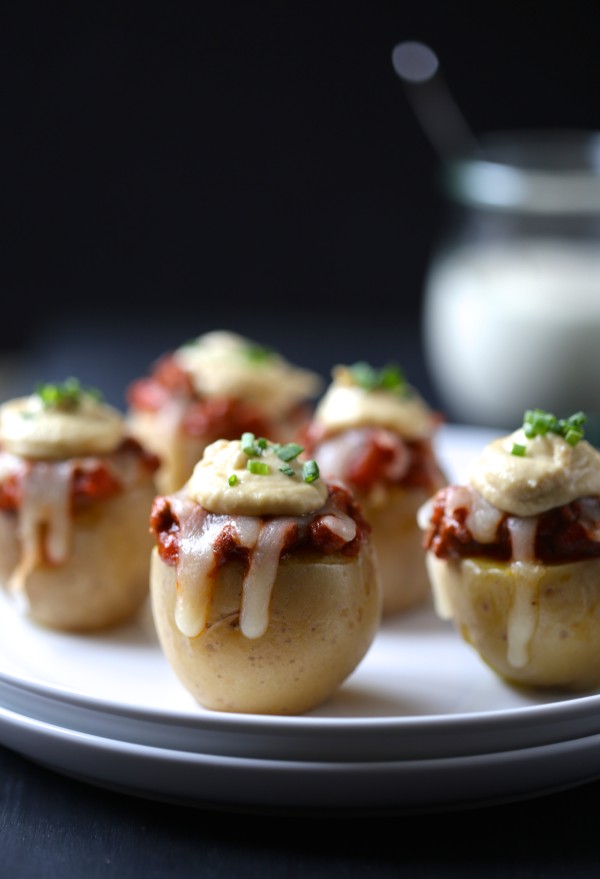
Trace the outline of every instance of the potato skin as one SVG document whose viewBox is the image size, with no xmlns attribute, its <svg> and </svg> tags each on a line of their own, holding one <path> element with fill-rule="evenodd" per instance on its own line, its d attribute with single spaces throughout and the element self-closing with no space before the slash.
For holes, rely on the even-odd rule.
<svg viewBox="0 0 600 879">
<path fill-rule="evenodd" d="M 42 626 L 65 631 L 84 632 L 106 629 L 126 621 L 141 607 L 149 594 L 149 557 L 153 544 L 148 525 L 150 509 L 155 493 L 153 482 L 149 478 L 145 483 L 122 492 L 112 498 L 91 504 L 74 512 L 71 540 L 71 552 L 64 564 L 54 565 L 44 562 L 38 565 L 26 576 L 23 589 L 28 616 Z M 0 585 L 7 590 L 9 578 L 20 559 L 20 548 L 17 528 L 17 516 L 11 512 L 0 511 Z"/>
<path fill-rule="evenodd" d="M 371 526 L 371 541 L 377 555 L 381 575 L 383 599 L 382 611 L 384 617 L 390 617 L 426 603 L 431 599 L 430 585 L 424 559 L 423 536 L 417 522 L 417 511 L 431 493 L 421 488 L 387 487 L 384 501 L 380 503 L 370 501 L 368 496 L 356 495 L 364 516 Z"/>
<path fill-rule="evenodd" d="M 165 656 L 183 685 L 201 706 L 219 711 L 287 715 L 304 713 L 325 701 L 360 662 L 370 647 L 379 626 L 381 610 L 380 584 L 371 546 L 365 543 L 357 557 L 350 558 L 340 555 L 288 558 L 281 561 L 272 596 L 268 629 L 261 638 L 248 639 L 239 630 L 238 621 L 244 568 L 240 562 L 229 561 L 219 568 L 216 576 L 207 628 L 195 638 L 185 637 L 175 624 L 176 570 L 162 561 L 156 548 L 152 551 L 151 572 L 151 603 L 156 629 Z"/>
<path fill-rule="evenodd" d="M 458 631 L 490 667 L 509 682 L 529 687 L 576 691 L 592 690 L 600 686 L 600 560 L 594 559 L 559 565 L 524 566 L 517 563 L 497 563 L 482 559 L 442 560 L 428 552 L 427 565 L 441 616 L 451 617 Z M 511 607 L 519 597 L 525 601 L 532 629 L 523 642 L 526 654 L 525 664 L 517 668 L 508 658 Z"/>
<path fill-rule="evenodd" d="M 156 488 L 159 494 L 168 494 L 181 488 L 190 475 L 195 465 L 201 457 L 208 443 L 207 438 L 188 435 L 177 423 L 177 414 L 176 409 L 171 415 L 159 412 L 132 411 L 128 417 L 128 427 L 132 435 L 136 436 L 143 446 L 159 456 L 161 463 L 154 477 Z"/>
</svg>

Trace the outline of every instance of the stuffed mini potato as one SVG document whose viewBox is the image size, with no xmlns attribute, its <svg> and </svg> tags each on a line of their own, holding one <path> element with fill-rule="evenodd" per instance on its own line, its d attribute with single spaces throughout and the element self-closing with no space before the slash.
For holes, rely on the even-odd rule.
<svg viewBox="0 0 600 879">
<path fill-rule="evenodd" d="M 286 715 L 303 713 L 325 701 L 362 660 L 378 631 L 382 596 L 366 523 L 347 491 L 320 478 L 314 461 L 301 460 L 297 444 L 278 445 L 248 433 L 240 440 L 219 440 L 208 447 L 189 481 L 179 492 L 156 498 L 150 520 L 157 544 L 152 554 L 151 595 L 155 624 L 165 656 L 185 688 L 206 708 L 222 711 Z"/>
<path fill-rule="evenodd" d="M 578 413 L 565 420 L 539 410 L 526 411 L 523 428 L 490 444 L 473 464 L 468 484 L 443 488 L 421 510 L 418 517 L 425 534 L 426 559 L 439 615 L 453 621 L 458 631 L 496 672 L 509 681 L 527 686 L 581 691 L 600 687 L 600 453 L 583 439 L 584 414 Z"/>
<path fill-rule="evenodd" d="M 133 615 L 147 598 L 149 573 L 148 557 L 152 544 L 146 523 L 155 493 L 153 477 L 159 461 L 125 433 L 124 420 L 118 411 L 101 402 L 97 393 L 85 390 L 73 378 L 61 385 L 43 385 L 31 396 L 8 401 L 0 409 L 0 586 L 23 605 L 32 620 L 50 628 L 74 631 L 97 630 L 123 622 Z"/>
<path fill-rule="evenodd" d="M 129 427 L 145 446 L 162 458 L 156 481 L 158 492 L 166 493 L 178 490 L 189 477 L 207 445 L 218 439 L 234 439 L 246 431 L 284 441 L 292 440 L 310 416 L 309 402 L 318 392 L 322 381 L 316 373 L 293 366 L 277 353 L 233 333 L 222 331 L 214 331 L 201 336 L 159 359 L 150 375 L 134 381 L 128 389 Z"/>
<path fill-rule="evenodd" d="M 447 481 L 435 457 L 432 442 L 439 420 L 416 391 L 407 384 L 399 368 L 392 364 L 378 371 L 364 362 L 349 366 L 338 366 L 333 371 L 333 381 L 318 406 L 306 434 L 306 446 L 325 476 L 343 481 L 352 491 L 372 529 L 372 540 L 378 559 L 382 580 L 384 617 L 397 614 L 429 600 L 430 590 L 423 558 L 422 537 L 416 519 L 417 511 L 429 496 Z"/>
</svg>

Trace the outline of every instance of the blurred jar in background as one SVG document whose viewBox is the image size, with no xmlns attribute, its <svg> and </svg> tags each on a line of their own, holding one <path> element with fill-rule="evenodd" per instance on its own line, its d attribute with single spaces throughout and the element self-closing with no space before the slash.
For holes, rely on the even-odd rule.
<svg viewBox="0 0 600 879">
<path fill-rule="evenodd" d="M 510 429 L 520 426 L 525 408 L 544 408 L 562 418 L 582 409 L 588 414 L 587 437 L 594 443 L 600 441 L 600 134 L 542 131 L 489 135 L 477 157 L 464 157 L 443 167 L 441 181 L 448 208 L 447 221 L 434 252 L 426 279 L 423 308 L 423 331 L 426 362 L 450 420 Z"/>
</svg>

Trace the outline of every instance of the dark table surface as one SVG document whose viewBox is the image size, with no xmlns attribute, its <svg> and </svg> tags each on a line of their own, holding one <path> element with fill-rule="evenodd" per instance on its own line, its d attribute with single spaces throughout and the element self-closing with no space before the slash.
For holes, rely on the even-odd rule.
<svg viewBox="0 0 600 879">
<path fill-rule="evenodd" d="M 539 879 L 545 877 L 572 879 L 597 876 L 600 869 L 597 809 L 600 785 L 596 782 L 560 793 L 515 803 L 434 814 L 387 816 L 346 816 L 255 814 L 189 808 L 158 803 L 100 789 L 42 768 L 5 749 L 0 749 L 0 876 L 4 879 L 78 879 L 117 876 L 121 879 L 194 876 L 211 877 L 253 876 L 260 877 L 428 877 Z"/>
<path fill-rule="evenodd" d="M 600 875 L 597 805 L 600 800 L 600 783 L 594 780 L 566 790 L 510 802 L 441 811 L 331 814 L 315 812 L 248 811 L 175 805 L 110 790 L 69 777 L 0 746 L 0 879 L 121 877 L 208 876 L 436 877 L 561 877 L 572 879 Z M 71 373 L 101 388 L 118 406 L 124 385 L 142 371 L 161 351 L 211 327 L 205 319 L 166 325 L 94 321 L 84 326 L 51 326 L 23 352 L 4 359 L 4 387 L 20 393 L 32 380 L 61 378 Z M 255 323 L 245 317 L 236 328 L 265 343 L 276 344 L 293 360 L 326 372 L 332 363 L 368 359 L 377 364 L 396 359 L 435 406 L 439 403 L 428 379 L 416 322 L 396 319 L 366 326 L 359 321 L 318 322 L 288 331 L 283 346 L 280 326 Z M 224 325 L 217 315 L 212 324 Z"/>
</svg>

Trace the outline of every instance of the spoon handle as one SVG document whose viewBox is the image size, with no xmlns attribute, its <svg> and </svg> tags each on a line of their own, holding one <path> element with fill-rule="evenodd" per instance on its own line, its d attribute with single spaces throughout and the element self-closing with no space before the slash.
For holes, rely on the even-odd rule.
<svg viewBox="0 0 600 879">
<path fill-rule="evenodd" d="M 449 89 L 441 72 L 437 56 L 429 47 L 422 43 L 409 41 L 400 43 L 395 46 L 392 53 L 392 62 L 395 72 L 401 80 L 414 112 L 427 136 L 440 158 L 445 162 L 462 155 L 480 152 L 479 144 L 465 120 Z"/>
</svg>

